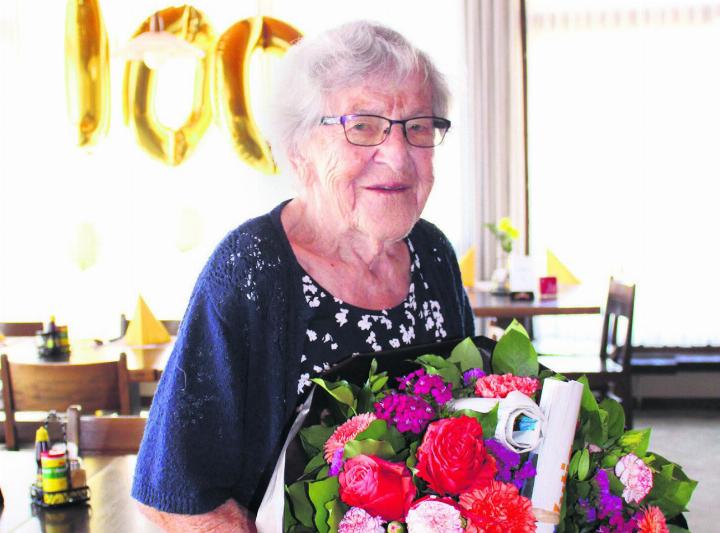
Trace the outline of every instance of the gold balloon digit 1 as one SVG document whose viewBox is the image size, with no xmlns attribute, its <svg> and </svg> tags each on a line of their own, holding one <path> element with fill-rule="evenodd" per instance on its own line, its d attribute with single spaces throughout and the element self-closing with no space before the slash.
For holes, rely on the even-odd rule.
<svg viewBox="0 0 720 533">
<path fill-rule="evenodd" d="M 303 36 L 300 32 L 285 22 L 268 17 L 259 16 L 240 21 L 233 25 L 219 38 L 215 52 L 215 101 L 216 113 L 222 125 L 230 132 L 234 148 L 241 158 L 251 166 L 264 173 L 271 174 L 278 172 L 269 148 L 254 120 L 250 105 L 250 59 L 255 50 L 283 55 L 295 41 Z"/>
<path fill-rule="evenodd" d="M 70 119 L 77 132 L 77 141 L 79 146 L 92 146 L 107 133 L 109 126 L 109 109 L 110 75 L 108 45 L 108 38 L 97 0 L 68 0 L 66 12 L 65 43 L 65 69 L 67 102 Z"/>
<path fill-rule="evenodd" d="M 212 52 L 214 37 L 211 27 L 204 14 L 188 5 L 177 7 L 168 7 L 154 14 L 162 21 L 164 31 L 183 39 L 204 52 L 203 58 L 196 59 L 193 100 L 192 108 L 185 123 L 176 130 L 160 124 L 154 105 L 157 86 L 157 76 L 163 71 L 151 69 L 141 60 L 129 60 L 125 66 L 123 107 L 125 120 L 133 131 L 139 145 L 154 157 L 170 165 L 177 165 L 186 160 L 195 148 L 211 122 L 212 116 L 211 92 Z M 151 16 L 139 27 L 134 36 L 151 31 Z"/>
</svg>

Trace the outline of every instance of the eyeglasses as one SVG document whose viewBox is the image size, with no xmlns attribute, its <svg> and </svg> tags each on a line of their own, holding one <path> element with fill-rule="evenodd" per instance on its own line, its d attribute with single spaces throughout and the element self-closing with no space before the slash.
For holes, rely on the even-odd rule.
<svg viewBox="0 0 720 533">
<path fill-rule="evenodd" d="M 319 125 L 335 125 L 339 124 L 343 126 L 346 138 L 349 143 L 360 146 L 376 146 L 381 144 L 387 139 L 394 124 L 401 124 L 405 138 L 410 145 L 418 147 L 430 148 L 440 144 L 451 125 L 450 121 L 444 118 L 429 116 L 414 117 L 403 120 L 392 120 L 382 116 L 365 114 L 349 114 L 336 117 L 322 117 Z"/>
</svg>

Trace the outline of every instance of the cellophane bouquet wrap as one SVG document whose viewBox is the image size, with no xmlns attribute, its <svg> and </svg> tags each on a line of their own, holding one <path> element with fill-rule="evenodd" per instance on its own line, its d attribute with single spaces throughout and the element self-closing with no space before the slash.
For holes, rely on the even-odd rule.
<svg viewBox="0 0 720 533">
<path fill-rule="evenodd" d="M 346 533 L 419 532 L 644 532 L 685 531 L 683 515 L 696 483 L 684 474 L 681 467 L 648 450 L 650 429 L 626 430 L 622 406 L 609 398 L 597 403 L 584 378 L 574 382 L 539 368 L 537 355 L 523 327 L 514 322 L 495 346 L 485 359 L 471 338 L 463 340 L 446 355 L 426 354 L 418 357 L 398 375 L 397 368 L 384 368 L 384 358 L 373 359 L 365 380 L 344 379 L 341 372 L 332 379 L 314 378 L 315 390 L 300 413 L 285 447 L 300 442 L 304 451 L 300 472 L 284 480 L 286 455 L 284 450 L 260 509 L 257 524 L 261 533 L 318 531 Z"/>
</svg>

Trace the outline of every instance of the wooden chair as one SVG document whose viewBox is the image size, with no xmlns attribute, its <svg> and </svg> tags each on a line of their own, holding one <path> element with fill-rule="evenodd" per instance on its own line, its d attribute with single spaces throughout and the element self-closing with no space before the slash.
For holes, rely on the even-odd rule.
<svg viewBox="0 0 720 533">
<path fill-rule="evenodd" d="M 34 336 L 37 331 L 42 330 L 44 326 L 42 322 L 0 322 L 0 333 L 7 337 L 17 337 Z"/>
<path fill-rule="evenodd" d="M 607 397 L 617 400 L 622 404 L 625 411 L 627 427 L 631 428 L 633 423 L 633 401 L 631 368 L 632 348 L 632 332 L 635 294 L 635 285 L 622 283 L 610 277 L 608 297 L 604 313 L 600 348 L 599 353 L 591 354 L 556 355 L 541 355 L 539 359 L 541 364 L 554 371 L 562 374 L 571 379 L 576 379 L 583 375 L 587 376 L 591 389 L 603 397 Z"/>
<path fill-rule="evenodd" d="M 67 411 L 67 441 L 77 443 L 79 455 L 101 454 L 137 454 L 143 435 L 146 422 L 146 418 L 138 416 L 104 416 L 82 415 L 80 406 L 70 406 Z"/>
<path fill-rule="evenodd" d="M 88 411 L 103 410 L 118 411 L 122 414 L 130 414 L 130 398 L 128 380 L 127 357 L 122 353 L 118 361 L 83 364 L 55 363 L 16 363 L 9 361 L 7 355 L 1 354 L 0 360 L 5 412 L 5 440 L 7 449 L 16 449 L 18 440 L 16 420 L 16 411 L 64 411 L 71 405 L 78 404 Z"/>
</svg>

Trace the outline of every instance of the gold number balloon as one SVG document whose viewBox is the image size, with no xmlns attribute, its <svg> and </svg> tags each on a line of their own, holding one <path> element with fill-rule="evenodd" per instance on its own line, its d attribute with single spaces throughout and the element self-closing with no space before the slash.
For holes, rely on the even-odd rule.
<svg viewBox="0 0 720 533">
<path fill-rule="evenodd" d="M 107 133 L 109 125 L 109 106 L 110 76 L 107 32 L 104 25 L 97 0 L 68 0 L 66 12 L 65 45 L 65 67 L 67 100 L 70 119 L 77 131 L 77 139 L 79 146 L 91 146 Z"/>
<path fill-rule="evenodd" d="M 142 60 L 128 61 L 125 68 L 123 105 L 125 121 L 134 132 L 137 142 L 151 155 L 170 165 L 178 165 L 187 159 L 210 124 L 212 116 L 211 92 L 212 52 L 214 37 L 211 27 L 204 14 L 190 6 L 168 7 L 155 14 L 162 22 L 165 31 L 185 40 L 204 52 L 204 56 L 196 61 L 193 103 L 188 118 L 180 128 L 172 129 L 160 123 L 154 105 L 157 86 L 157 76 L 163 71 L 150 69 Z M 134 35 L 137 36 L 151 30 L 151 16 L 140 27 Z"/>
<path fill-rule="evenodd" d="M 221 123 L 230 132 L 235 149 L 242 159 L 255 168 L 268 174 L 278 172 L 269 148 L 254 120 L 250 105 L 250 62 L 253 51 L 258 50 L 283 55 L 292 44 L 302 36 L 300 32 L 285 22 L 272 18 L 259 16 L 240 21 L 229 28 L 219 39 L 216 47 L 215 72 L 215 98 L 216 112 Z"/>
</svg>

